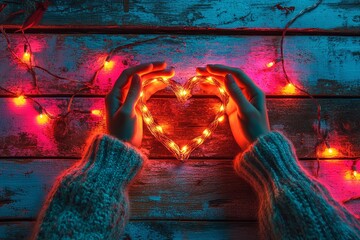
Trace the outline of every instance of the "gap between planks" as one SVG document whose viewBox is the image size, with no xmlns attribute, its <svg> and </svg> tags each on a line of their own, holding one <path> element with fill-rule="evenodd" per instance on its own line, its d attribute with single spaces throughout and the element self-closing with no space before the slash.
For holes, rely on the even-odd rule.
<svg viewBox="0 0 360 240">
<path fill-rule="evenodd" d="M 57 34 L 61 33 L 64 34 L 82 34 L 86 33 L 97 34 L 142 34 L 146 35 L 155 34 L 188 35 L 247 35 L 251 36 L 255 35 L 260 36 L 281 36 L 283 32 L 283 28 L 236 28 L 230 29 L 218 28 L 186 27 L 142 26 L 88 26 L 54 26 L 48 25 L 50 26 L 37 26 L 26 30 L 26 33 Z M 308 28 L 291 28 L 293 29 L 288 29 L 286 35 L 307 36 L 360 36 L 360 30 L 356 29 L 352 30 L 343 30 L 335 29 L 327 30 Z M 3 25 L 3 28 L 9 33 L 14 33 L 20 29 L 21 25 Z"/>
</svg>

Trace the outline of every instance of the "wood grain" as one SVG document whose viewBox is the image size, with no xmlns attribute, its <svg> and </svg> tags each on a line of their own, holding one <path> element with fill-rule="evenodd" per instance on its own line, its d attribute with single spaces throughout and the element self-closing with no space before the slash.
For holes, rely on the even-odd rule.
<svg viewBox="0 0 360 240">
<path fill-rule="evenodd" d="M 256 214 L 258 206 L 257 198 L 251 187 L 241 178 L 235 174 L 231 160 L 220 160 L 208 159 L 206 160 L 190 160 L 183 163 L 172 160 L 149 160 L 140 174 L 129 188 L 129 195 L 131 203 L 131 219 L 145 219 L 152 220 L 156 219 L 187 220 L 241 220 L 245 221 L 256 220 Z M 64 159 L 4 159 L 0 161 L 1 181 L 0 204 L 0 218 L 7 219 L 35 218 L 41 207 L 46 196 L 58 175 L 73 164 L 76 160 Z M 350 176 L 352 161 L 342 160 L 328 160 L 321 162 L 319 178 L 328 188 L 336 200 L 341 201 L 357 195 L 360 191 L 360 181 Z M 305 160 L 300 163 L 309 174 L 313 176 L 317 166 L 315 161 Z M 347 205 L 353 213 L 360 214 L 360 201 L 353 201 Z"/>
<path fill-rule="evenodd" d="M 195 68 L 211 63 L 216 63 L 239 67 L 245 71 L 259 86 L 268 95 L 284 95 L 283 89 L 287 83 L 282 72 L 280 63 L 271 68 L 267 68 L 265 64 L 280 57 L 279 52 L 280 37 L 276 36 L 222 36 L 200 35 L 193 36 L 171 35 L 95 35 L 38 34 L 28 35 L 34 54 L 35 63 L 61 76 L 76 80 L 80 82 L 70 82 L 63 80 L 58 80 L 38 69 L 34 70 L 38 73 L 39 93 L 35 88 L 31 76 L 24 67 L 14 60 L 6 48 L 5 38 L 0 38 L 0 85 L 18 93 L 23 92 L 27 94 L 72 94 L 86 82 L 90 81 L 96 69 L 102 66 L 108 52 L 116 46 L 125 46 L 112 58 L 115 64 L 113 70 L 101 71 L 93 90 L 81 94 L 103 95 L 108 92 L 122 71 L 141 62 L 147 62 L 165 60 L 169 66 L 175 67 L 177 73 L 174 79 L 182 83 L 189 78 L 196 75 Z M 285 41 L 285 55 L 288 74 L 294 83 L 314 94 L 329 95 L 358 96 L 360 92 L 360 67 L 360 38 L 356 37 L 324 36 L 288 36 Z M 17 53 L 22 57 L 24 41 L 20 35 L 10 34 L 12 45 Z M 298 91 L 294 95 L 305 95 Z M 168 91 L 158 95 L 169 95 Z M 6 94 L 1 91 L 1 96 Z M 201 95 L 205 92 L 197 92 Z"/>
<path fill-rule="evenodd" d="M 104 132 L 104 118 L 88 114 L 72 113 L 65 120 L 66 128 L 63 122 L 58 123 L 54 121 L 44 125 L 38 125 L 35 119 L 38 113 L 29 101 L 25 106 L 16 107 L 11 98 L 0 98 L 0 108 L 4 113 L 0 119 L 0 156 L 5 157 L 26 156 L 35 157 L 80 157 L 86 145 L 86 140 L 95 134 Z M 182 105 L 175 98 L 152 98 L 148 103 L 149 107 L 158 123 L 162 125 L 165 131 L 177 141 L 184 140 L 189 140 L 201 133 L 214 116 L 220 104 L 216 98 L 192 98 L 186 105 Z M 299 158 L 315 158 L 314 147 L 316 143 L 316 136 L 313 128 L 316 118 L 316 109 L 312 101 L 308 99 L 285 98 L 287 99 L 269 98 L 267 102 L 269 117 L 272 129 L 281 131 L 293 142 Z M 360 134 L 358 108 L 360 99 L 330 99 L 319 99 L 326 122 L 323 123 L 332 130 L 329 133 L 329 144 L 340 150 L 339 157 L 359 157 L 360 149 L 358 144 Z M 240 150 L 234 140 L 226 119 L 218 127 L 210 139 L 193 152 L 190 158 L 233 158 Z M 142 148 L 149 153 L 151 158 L 169 158 L 173 156 L 145 129 Z M 37 98 L 50 113 L 57 114 L 66 109 L 68 98 Z M 103 111 L 104 105 L 103 98 L 75 98 L 73 108 L 84 110 L 99 109 Z"/>
<path fill-rule="evenodd" d="M 121 239 L 126 240 L 132 239 L 137 240 L 167 240 L 172 239 L 176 240 L 185 239 L 198 239 L 205 238 L 209 240 L 226 240 L 238 238 L 243 239 L 254 240 L 259 239 L 257 223 L 255 222 L 221 222 L 189 221 L 130 221 L 126 228 L 124 235 Z M 25 239 L 31 232 L 35 222 L 0 222 L 0 239 L 5 240 L 18 240 Z"/>
<path fill-rule="evenodd" d="M 53 0 L 45 13 L 39 26 L 62 26 L 66 28 L 93 26 L 106 26 L 110 28 L 129 26 L 142 27 L 146 26 L 167 27 L 181 27 L 232 28 L 283 28 L 287 22 L 303 9 L 315 3 L 309 0 L 299 1 L 293 0 L 279 3 L 279 1 L 271 0 L 258 2 L 249 0 L 243 1 L 237 1 L 227 0 L 223 1 L 211 0 L 205 2 L 200 0 L 178 1 L 168 1 L 164 0 L 154 1 L 126 1 L 129 3 L 124 5 L 122 1 L 97 1 L 83 0 L 74 2 L 69 1 Z M 293 24 L 293 28 L 299 28 L 336 30 L 341 29 L 357 29 L 360 25 L 359 5 L 357 0 L 330 0 L 324 2 L 314 11 L 304 16 Z M 22 14 L 7 21 L 8 14 L 25 8 L 20 4 L 9 4 L 0 16 L 0 23 L 11 25 L 21 25 L 24 21 L 26 16 L 32 12 L 33 8 L 27 8 L 27 14 Z M 294 7 L 294 12 L 285 12 L 281 7 Z M 276 7 L 278 3 L 280 7 Z"/>
</svg>

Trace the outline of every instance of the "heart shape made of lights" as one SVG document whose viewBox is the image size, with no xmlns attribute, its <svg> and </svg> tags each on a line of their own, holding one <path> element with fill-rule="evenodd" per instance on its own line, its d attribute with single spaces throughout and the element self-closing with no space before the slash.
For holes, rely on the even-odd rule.
<svg viewBox="0 0 360 240">
<path fill-rule="evenodd" d="M 161 81 L 174 92 L 177 98 L 181 103 L 185 103 L 192 95 L 193 88 L 200 83 L 212 84 L 218 88 L 219 93 L 219 97 L 222 103 L 212 122 L 203 130 L 202 135 L 194 138 L 181 147 L 165 134 L 161 126 L 157 124 L 152 115 L 143 98 L 144 98 L 143 93 L 141 93 L 138 105 L 142 114 L 144 122 L 149 130 L 156 139 L 160 142 L 179 160 L 183 161 L 188 159 L 192 151 L 204 143 L 205 140 L 210 137 L 211 133 L 215 130 L 218 125 L 218 123 L 224 120 L 225 108 L 226 104 L 228 103 L 229 97 L 219 82 L 212 77 L 196 76 L 191 78 L 183 85 L 182 85 L 171 79 L 161 78 L 149 79 L 143 82 L 143 87 L 155 81 Z"/>
</svg>

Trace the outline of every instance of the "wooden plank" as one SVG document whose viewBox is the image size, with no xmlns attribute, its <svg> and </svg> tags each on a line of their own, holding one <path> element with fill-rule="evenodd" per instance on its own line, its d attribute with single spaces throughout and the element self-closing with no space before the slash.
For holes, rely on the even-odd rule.
<svg viewBox="0 0 360 240">
<path fill-rule="evenodd" d="M 121 239 L 124 240 L 130 239 L 143 240 L 154 240 L 171 239 L 175 240 L 186 239 L 197 239 L 222 240 L 233 239 L 235 235 L 238 239 L 245 239 L 254 240 L 259 239 L 259 234 L 257 224 L 256 222 L 215 222 L 193 221 L 130 221 L 126 228 L 124 235 Z M 34 226 L 34 222 L 0 222 L 0 239 L 5 240 L 17 240 L 26 239 L 31 233 Z"/>
<path fill-rule="evenodd" d="M 58 80 L 37 69 L 40 92 L 36 91 L 31 76 L 23 66 L 13 60 L 6 46 L 5 38 L 0 38 L 0 85 L 15 92 L 23 92 L 27 94 L 72 94 L 77 89 L 81 88 L 84 82 L 89 82 L 97 69 L 104 63 L 107 54 L 113 47 L 135 43 L 118 52 L 113 58 L 115 64 L 113 70 L 101 71 L 93 89 L 82 94 L 106 94 L 120 74 L 125 69 L 143 62 L 166 60 L 170 66 L 175 67 L 177 74 L 174 79 L 183 83 L 189 78 L 195 75 L 195 67 L 204 66 L 209 63 L 218 63 L 242 68 L 263 90 L 268 95 L 279 95 L 290 94 L 283 91 L 287 83 L 283 75 L 280 62 L 271 68 L 267 68 L 265 64 L 279 58 L 279 45 L 280 37 L 274 36 L 211 36 L 201 35 L 193 36 L 171 35 L 74 35 L 58 34 L 44 35 L 29 35 L 36 64 L 64 77 L 78 80 L 80 82 L 70 82 L 63 80 Z M 320 36 L 292 36 L 285 39 L 285 55 L 288 74 L 294 83 L 314 94 L 360 96 L 360 37 Z M 12 34 L 10 38 L 17 53 L 22 57 L 24 40 L 20 35 Z M 159 95 L 169 95 L 169 92 L 165 92 Z M 294 95 L 303 95 L 300 91 Z M 5 95 L 1 90 L 0 94 Z"/>
<path fill-rule="evenodd" d="M 211 0 L 205 2 L 200 0 L 178 1 L 174 2 L 165 0 L 153 1 L 125 1 L 129 3 L 124 5 L 123 1 L 97 1 L 83 0 L 74 2 L 54 0 L 45 13 L 41 22 L 40 26 L 62 26 L 68 28 L 87 25 L 94 26 L 106 26 L 110 28 L 129 26 L 184 27 L 228 28 L 283 28 L 287 22 L 303 9 L 314 4 L 314 0 L 299 1 L 293 0 L 282 2 L 272 0 L 257 2 L 249 0 L 243 1 L 237 1 L 227 0 L 223 1 Z M 357 0 L 331 0 L 323 2 L 315 11 L 305 15 L 294 24 L 293 28 L 346 29 L 357 29 L 360 25 L 359 4 Z M 0 23 L 11 24 L 22 24 L 27 14 L 23 14 L 6 21 L 9 14 L 24 8 L 23 4 L 9 4 L 0 16 Z M 283 7 L 294 8 L 294 11 L 286 11 Z M 27 12 L 32 12 L 31 5 Z"/>
<path fill-rule="evenodd" d="M 104 132 L 104 119 L 94 115 L 75 113 L 70 114 L 66 120 L 68 127 L 64 128 L 63 124 L 57 124 L 53 121 L 41 126 L 35 121 L 38 113 L 29 102 L 24 106 L 16 107 L 11 98 L 1 98 L 0 107 L 3 113 L 0 119 L 0 155 L 4 157 L 25 156 L 50 157 L 81 157 L 87 139 L 99 132 Z M 193 98 L 185 105 L 180 104 L 177 100 L 170 98 L 153 98 L 147 103 L 158 123 L 162 125 L 165 131 L 176 140 L 189 140 L 201 133 L 212 119 L 220 104 L 216 98 Z M 316 109 L 312 101 L 308 99 L 285 98 L 287 99 L 270 98 L 267 102 L 270 121 L 273 130 L 280 130 L 293 142 L 300 158 L 311 158 L 315 157 L 314 151 L 317 138 L 312 127 L 316 119 Z M 330 129 L 329 136 L 329 144 L 340 151 L 339 157 L 358 157 L 360 153 L 359 138 L 360 134 L 358 108 L 360 99 L 318 99 L 322 107 L 323 115 L 327 118 L 326 123 Z M 233 158 L 240 150 L 233 138 L 227 120 L 218 126 L 218 127 L 210 139 L 192 153 L 191 158 Z M 169 158 L 173 156 L 145 129 L 142 148 L 150 153 L 150 158 Z M 75 98 L 73 108 L 84 110 L 99 109 L 103 110 L 104 103 L 102 98 Z M 57 114 L 66 109 L 68 98 L 51 99 L 47 98 L 37 98 L 50 113 Z"/>
<path fill-rule="evenodd" d="M 233 169 L 232 161 L 208 159 L 209 160 L 190 160 L 183 163 L 172 160 L 149 160 L 140 174 L 129 188 L 129 195 L 131 203 L 131 219 L 145 219 L 200 220 L 241 220 L 245 221 L 256 220 L 256 214 L 258 206 L 257 199 L 252 189 L 243 179 L 236 175 Z M 76 160 L 62 159 L 5 159 L 0 161 L 1 198 L 0 219 L 35 218 L 39 211 L 48 192 L 59 174 L 73 164 Z M 321 162 L 319 180 L 325 183 L 332 195 L 339 201 L 358 195 L 360 191 L 360 180 L 350 176 L 352 161 L 346 160 L 328 160 Z M 305 160 L 300 163 L 312 177 L 317 168 L 316 161 Z M 360 214 L 360 201 L 353 201 L 346 206 L 356 214 Z"/>
</svg>

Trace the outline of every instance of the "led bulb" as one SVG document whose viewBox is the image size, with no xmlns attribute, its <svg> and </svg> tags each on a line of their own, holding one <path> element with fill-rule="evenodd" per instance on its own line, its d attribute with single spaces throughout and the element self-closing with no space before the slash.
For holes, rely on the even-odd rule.
<svg viewBox="0 0 360 240">
<path fill-rule="evenodd" d="M 192 81 L 197 81 L 198 79 L 196 76 L 192 78 Z"/>
<path fill-rule="evenodd" d="M 184 153 L 188 150 L 188 146 L 186 145 L 182 147 L 181 152 Z"/>
<path fill-rule="evenodd" d="M 220 116 L 217 120 L 219 122 L 223 122 L 224 118 L 224 115 Z"/>
<path fill-rule="evenodd" d="M 153 120 L 149 117 L 145 117 L 144 120 L 147 124 L 150 124 L 152 121 Z"/>
<path fill-rule="evenodd" d="M 22 95 L 21 95 L 16 98 L 14 98 L 14 101 L 15 105 L 20 106 L 24 105 L 26 102 L 26 100 L 24 96 Z"/>
<path fill-rule="evenodd" d="M 188 93 L 188 91 L 184 89 L 181 89 L 180 92 L 180 96 L 186 96 Z"/>
<path fill-rule="evenodd" d="M 211 133 L 209 129 L 205 129 L 203 132 L 203 134 L 206 136 L 204 137 L 208 137 Z"/>
<path fill-rule="evenodd" d="M 294 85 L 295 84 L 289 83 L 283 88 L 282 92 L 286 94 L 294 94 L 296 91 L 296 89 Z"/>
<path fill-rule="evenodd" d="M 213 84 L 214 83 L 212 77 L 207 77 L 206 79 L 208 83 Z"/>
<path fill-rule="evenodd" d="M 144 96 L 144 92 L 142 91 L 141 90 L 140 97 L 143 97 Z"/>
<path fill-rule="evenodd" d="M 143 112 L 147 112 L 148 110 L 148 108 L 144 105 L 143 104 L 142 111 Z"/>
<path fill-rule="evenodd" d="M 225 92 L 225 90 L 221 87 L 219 87 L 219 92 L 222 94 L 226 93 Z"/>
<path fill-rule="evenodd" d="M 335 148 L 327 148 L 322 152 L 322 156 L 326 158 L 329 158 L 337 156 L 339 153 L 337 149 Z"/>
<path fill-rule="evenodd" d="M 111 70 L 112 69 L 114 65 L 114 61 L 110 60 L 105 60 L 104 65 L 104 69 L 107 70 Z"/>
<path fill-rule="evenodd" d="M 102 114 L 101 110 L 95 109 L 91 111 L 92 114 L 97 116 L 101 116 Z"/>
<path fill-rule="evenodd" d="M 203 138 L 199 137 L 194 140 L 199 144 L 200 144 L 205 140 Z"/>
<path fill-rule="evenodd" d="M 270 68 L 274 66 L 276 62 L 275 61 L 271 61 L 271 62 L 266 63 L 266 67 Z"/>
<path fill-rule="evenodd" d="M 221 105 L 219 110 L 222 112 L 223 112 L 225 108 L 224 105 Z"/>
<path fill-rule="evenodd" d="M 162 127 L 159 125 L 157 125 L 156 128 L 157 131 L 162 133 L 163 131 Z"/>
<path fill-rule="evenodd" d="M 174 142 L 172 141 L 170 141 L 169 146 L 174 149 L 175 149 L 175 145 L 176 146 Z"/>
<path fill-rule="evenodd" d="M 40 113 L 37 117 L 36 120 L 37 118 L 37 123 L 41 125 L 43 125 L 47 123 L 48 121 L 48 117 L 44 114 Z"/>
<path fill-rule="evenodd" d="M 355 169 L 353 172 L 353 176 L 356 177 L 357 177 L 357 171 Z"/>
<path fill-rule="evenodd" d="M 23 56 L 23 60 L 26 62 L 30 62 L 30 58 L 31 56 L 29 52 L 24 52 Z"/>
</svg>

